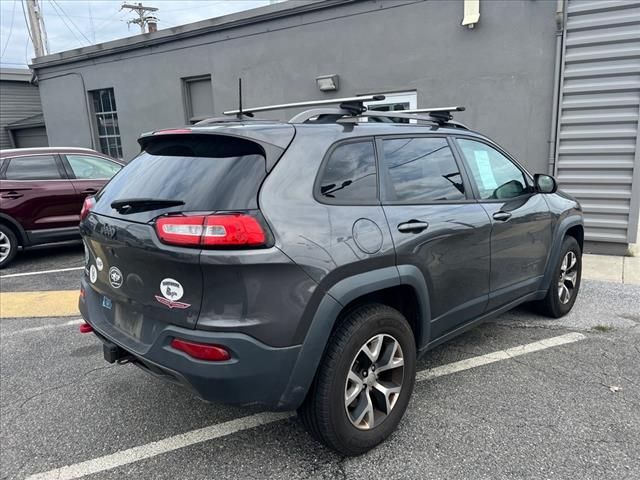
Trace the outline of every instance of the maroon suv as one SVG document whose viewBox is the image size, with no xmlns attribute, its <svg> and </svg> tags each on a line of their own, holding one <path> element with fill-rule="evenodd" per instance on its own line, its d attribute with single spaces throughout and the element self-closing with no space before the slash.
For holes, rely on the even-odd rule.
<svg viewBox="0 0 640 480">
<path fill-rule="evenodd" d="M 109 157 L 90 149 L 57 147 L 59 148 L 35 148 L 4 150 L 0 151 L 0 268 L 4 267 L 12 261 L 19 247 L 25 248 L 37 245 L 80 238 L 78 227 L 81 209 L 85 196 L 94 194 L 102 188 L 110 178 L 120 170 L 123 164 Z"/>
</svg>

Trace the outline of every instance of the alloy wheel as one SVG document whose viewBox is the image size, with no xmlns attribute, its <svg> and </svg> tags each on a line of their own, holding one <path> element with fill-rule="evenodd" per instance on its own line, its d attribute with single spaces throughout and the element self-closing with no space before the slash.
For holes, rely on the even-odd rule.
<svg viewBox="0 0 640 480">
<path fill-rule="evenodd" d="M 577 254 L 571 250 L 566 253 L 560 267 L 560 275 L 558 283 L 558 296 L 561 303 L 566 305 L 571 299 L 576 287 L 578 271 L 577 266 Z"/>
<path fill-rule="evenodd" d="M 9 238 L 4 232 L 0 231 L 0 262 L 4 261 L 9 255 L 11 251 L 11 243 Z"/>
<path fill-rule="evenodd" d="M 351 423 L 357 428 L 363 430 L 369 430 L 380 424 L 390 413 L 396 404 L 401 392 L 404 374 L 404 355 L 400 344 L 393 336 L 386 334 L 378 334 L 370 339 L 360 348 L 351 365 L 345 385 L 344 403 L 347 415 Z"/>
</svg>

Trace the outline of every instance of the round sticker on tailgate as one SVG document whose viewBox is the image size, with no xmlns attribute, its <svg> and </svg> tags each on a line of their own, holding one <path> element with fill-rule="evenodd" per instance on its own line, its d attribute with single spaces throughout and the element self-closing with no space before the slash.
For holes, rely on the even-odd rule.
<svg viewBox="0 0 640 480">
<path fill-rule="evenodd" d="M 182 286 L 177 280 L 170 278 L 166 278 L 161 281 L 160 285 L 160 289 L 163 296 L 168 300 L 172 301 L 176 301 L 182 298 L 184 291 Z"/>
<path fill-rule="evenodd" d="M 95 265 L 92 264 L 90 267 L 89 272 L 89 276 L 91 283 L 95 283 L 97 279 L 97 270 L 95 266 Z"/>
<path fill-rule="evenodd" d="M 116 267 L 111 267 L 109 270 L 109 279 L 111 286 L 115 289 L 117 289 L 121 287 L 123 282 L 123 276 L 121 271 Z"/>
</svg>

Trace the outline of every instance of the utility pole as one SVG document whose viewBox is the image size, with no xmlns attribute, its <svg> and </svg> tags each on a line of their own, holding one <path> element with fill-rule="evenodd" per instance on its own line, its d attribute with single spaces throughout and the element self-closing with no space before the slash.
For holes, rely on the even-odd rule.
<svg viewBox="0 0 640 480">
<path fill-rule="evenodd" d="M 32 41 L 36 58 L 46 55 L 48 52 L 48 43 L 44 26 L 44 22 L 38 2 L 38 0 L 24 0 L 27 8 L 29 24 L 30 26 L 30 37 Z"/>
<path fill-rule="evenodd" d="M 139 25 L 142 33 L 146 33 L 145 26 L 149 25 L 149 31 L 151 32 L 156 31 L 157 18 L 153 15 L 147 15 L 147 12 L 152 13 L 158 11 L 158 8 L 154 7 L 146 7 L 141 4 L 143 3 L 134 4 L 130 4 L 124 3 L 121 7 L 121 9 L 128 9 L 138 14 L 138 18 L 130 20 L 126 23 L 131 24 L 131 23 Z"/>
</svg>

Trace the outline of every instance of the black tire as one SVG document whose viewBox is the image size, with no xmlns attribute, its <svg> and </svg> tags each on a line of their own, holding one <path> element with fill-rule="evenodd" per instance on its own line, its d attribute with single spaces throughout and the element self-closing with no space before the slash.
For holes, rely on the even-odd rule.
<svg viewBox="0 0 640 480">
<path fill-rule="evenodd" d="M 298 411 L 301 420 L 313 437 L 341 454 L 349 456 L 359 455 L 371 449 L 386 439 L 397 427 L 407 407 L 415 382 L 416 360 L 416 347 L 413 333 L 407 321 L 401 313 L 390 307 L 378 304 L 371 304 L 359 308 L 348 314 L 331 336 L 309 394 Z M 395 370 L 398 379 L 402 377 L 401 389 L 394 404 L 381 422 L 366 430 L 358 429 L 348 416 L 345 397 L 348 374 L 354 364 L 354 360 L 365 344 L 376 336 L 384 333 L 386 341 L 391 341 L 387 348 L 393 348 L 393 340 L 400 345 L 404 363 L 402 372 Z M 374 387 L 370 387 L 372 397 L 379 394 Z M 380 373 L 380 380 L 388 373 Z M 364 388 L 359 395 L 365 393 Z"/>
<path fill-rule="evenodd" d="M 10 228 L 3 224 L 0 224 L 0 247 L 3 251 L 0 251 L 0 269 L 1 269 L 9 265 L 14 258 L 18 250 L 18 241 L 14 233 Z M 6 247 L 8 247 L 8 254 L 4 255 L 7 252 Z"/>
<path fill-rule="evenodd" d="M 580 288 L 582 267 L 582 254 L 580 246 L 574 237 L 568 236 L 563 241 L 561 248 L 561 254 L 554 268 L 554 274 L 552 278 L 551 284 L 545 298 L 537 304 L 538 310 L 541 313 L 552 318 L 558 318 L 564 316 L 572 309 L 577 297 Z M 567 302 L 563 302 L 560 297 L 559 288 L 563 273 L 561 268 L 565 257 L 572 251 L 576 258 L 575 270 L 576 274 L 575 283 Z"/>
</svg>

